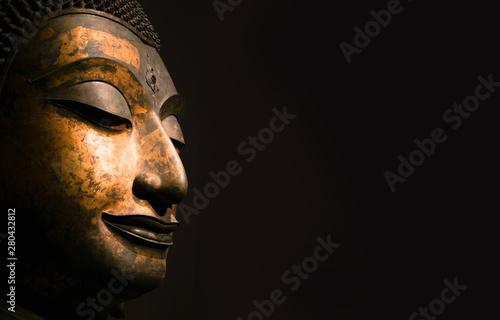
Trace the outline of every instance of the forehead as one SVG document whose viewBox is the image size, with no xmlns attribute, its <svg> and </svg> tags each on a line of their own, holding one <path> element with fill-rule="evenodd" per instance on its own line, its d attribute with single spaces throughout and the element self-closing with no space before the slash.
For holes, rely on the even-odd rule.
<svg viewBox="0 0 500 320">
<path fill-rule="evenodd" d="M 134 33 L 124 26 L 112 20 L 100 16 L 89 14 L 67 14 L 51 20 L 39 30 L 33 38 L 21 46 L 14 59 L 9 72 L 14 72 L 29 79 L 36 79 L 78 61 L 95 58 L 103 58 L 115 61 L 128 69 L 140 82 L 146 93 L 160 103 L 177 92 L 164 64 L 155 48 L 146 44 Z"/>
</svg>

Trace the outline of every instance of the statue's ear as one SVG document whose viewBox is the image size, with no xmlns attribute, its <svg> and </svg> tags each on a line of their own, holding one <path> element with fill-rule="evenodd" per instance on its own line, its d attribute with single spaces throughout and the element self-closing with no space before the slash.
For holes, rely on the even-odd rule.
<svg viewBox="0 0 500 320">
<path fill-rule="evenodd" d="M 115 318 L 126 318 L 125 309 L 124 303 L 121 303 L 119 304 L 109 311 L 109 315 Z"/>
</svg>

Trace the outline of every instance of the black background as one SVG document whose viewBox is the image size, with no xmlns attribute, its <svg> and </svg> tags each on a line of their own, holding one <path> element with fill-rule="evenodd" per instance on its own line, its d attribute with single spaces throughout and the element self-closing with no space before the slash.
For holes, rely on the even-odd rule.
<svg viewBox="0 0 500 320">
<path fill-rule="evenodd" d="M 189 224 L 179 217 L 183 227 L 175 234 L 175 246 L 170 249 L 166 281 L 160 288 L 127 305 L 129 319 L 245 319 L 255 308 L 251 301 L 269 299 L 269 292 L 277 288 L 286 293 L 287 301 L 276 308 L 270 319 L 408 319 L 411 314 L 440 296 L 445 278 L 469 286 L 455 302 L 448 305 L 439 319 L 485 319 L 497 313 L 498 283 L 497 180 L 498 117 L 494 115 L 500 100 L 500 92 L 495 93 L 455 131 L 441 119 L 445 111 L 474 93 L 480 75 L 500 80 L 499 18 L 494 3 L 402 1 L 403 9 L 360 54 L 354 54 L 349 65 L 338 46 L 343 41 L 353 44 L 354 26 L 362 28 L 371 20 L 370 11 L 387 8 L 387 0 L 322 2 L 271 0 L 244 0 L 220 21 L 211 1 L 188 0 L 142 1 L 162 40 L 162 56 L 180 93 L 186 97 L 189 106 L 182 124 L 187 144 L 182 154 L 192 190 L 183 202 L 192 206 L 194 188 L 202 189 L 210 181 L 209 172 L 223 170 L 229 160 L 238 160 L 244 170 Z M 416 148 L 412 140 L 429 138 L 434 128 L 443 127 L 449 138 L 392 193 L 383 176 L 385 170 L 396 172 L 399 154 L 405 157 Z M 330 236 L 342 246 L 293 292 L 281 280 L 282 273 L 312 254 L 318 237 Z M 238 145 L 267 126 L 275 108 L 284 109 L 298 116 L 249 164 L 237 151 Z"/>
</svg>

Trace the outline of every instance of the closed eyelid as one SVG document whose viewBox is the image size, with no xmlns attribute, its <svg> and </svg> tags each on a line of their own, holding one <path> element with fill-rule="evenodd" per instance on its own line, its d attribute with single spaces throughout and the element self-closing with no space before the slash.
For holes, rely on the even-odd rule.
<svg viewBox="0 0 500 320">
<path fill-rule="evenodd" d="M 161 106 L 159 114 L 161 120 L 167 134 L 171 139 L 177 142 L 182 146 L 184 146 L 185 142 L 183 134 L 178 119 L 183 116 L 184 108 L 184 99 L 182 95 L 178 94 L 174 94 L 167 98 L 165 102 Z"/>
<path fill-rule="evenodd" d="M 101 127 L 114 130 L 121 131 L 128 130 L 132 128 L 132 124 L 129 120 L 104 111 L 99 108 L 75 101 L 67 100 L 59 100 L 53 99 L 46 101 L 54 105 L 62 107 L 86 119 L 87 120 L 99 125 Z"/>
<path fill-rule="evenodd" d="M 185 145 L 185 142 L 183 134 L 176 116 L 172 114 L 172 115 L 167 116 L 166 118 L 162 120 L 162 123 L 169 138 L 178 142 L 182 145 Z"/>
<path fill-rule="evenodd" d="M 94 81 L 76 84 L 69 87 L 63 88 L 49 95 L 49 100 L 61 100 L 77 102 L 92 106 L 101 110 L 131 121 L 132 121 L 132 116 L 130 110 L 129 105 L 121 93 L 111 85 L 104 82 Z"/>
<path fill-rule="evenodd" d="M 166 100 L 162 105 L 160 109 L 159 115 L 162 120 L 166 118 L 167 116 L 171 115 L 175 115 L 178 119 L 182 118 L 184 111 L 185 101 L 183 96 L 179 94 L 175 94 L 170 96 L 166 99 Z"/>
</svg>

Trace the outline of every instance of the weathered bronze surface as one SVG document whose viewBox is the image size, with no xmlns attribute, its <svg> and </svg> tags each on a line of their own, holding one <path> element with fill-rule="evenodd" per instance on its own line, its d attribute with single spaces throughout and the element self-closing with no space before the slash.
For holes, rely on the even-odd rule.
<svg viewBox="0 0 500 320">
<path fill-rule="evenodd" d="M 165 276 L 167 248 L 172 244 L 171 234 L 179 224 L 175 219 L 176 205 L 187 192 L 187 178 L 178 152 L 185 142 L 177 119 L 183 111 L 183 99 L 178 93 L 156 49 L 146 43 L 134 32 L 111 17 L 87 9 L 52 17 L 31 40 L 22 45 L 12 59 L 5 78 L 0 98 L 0 141 L 2 148 L 0 159 L 1 208 L 16 208 L 19 228 L 18 234 L 21 258 L 17 268 L 17 304 L 48 319 L 86 319 L 77 313 L 77 306 L 107 287 L 117 274 L 127 279 L 122 291 L 113 294 L 113 299 L 96 317 L 103 316 L 124 301 L 137 297 L 157 287 Z"/>
</svg>

